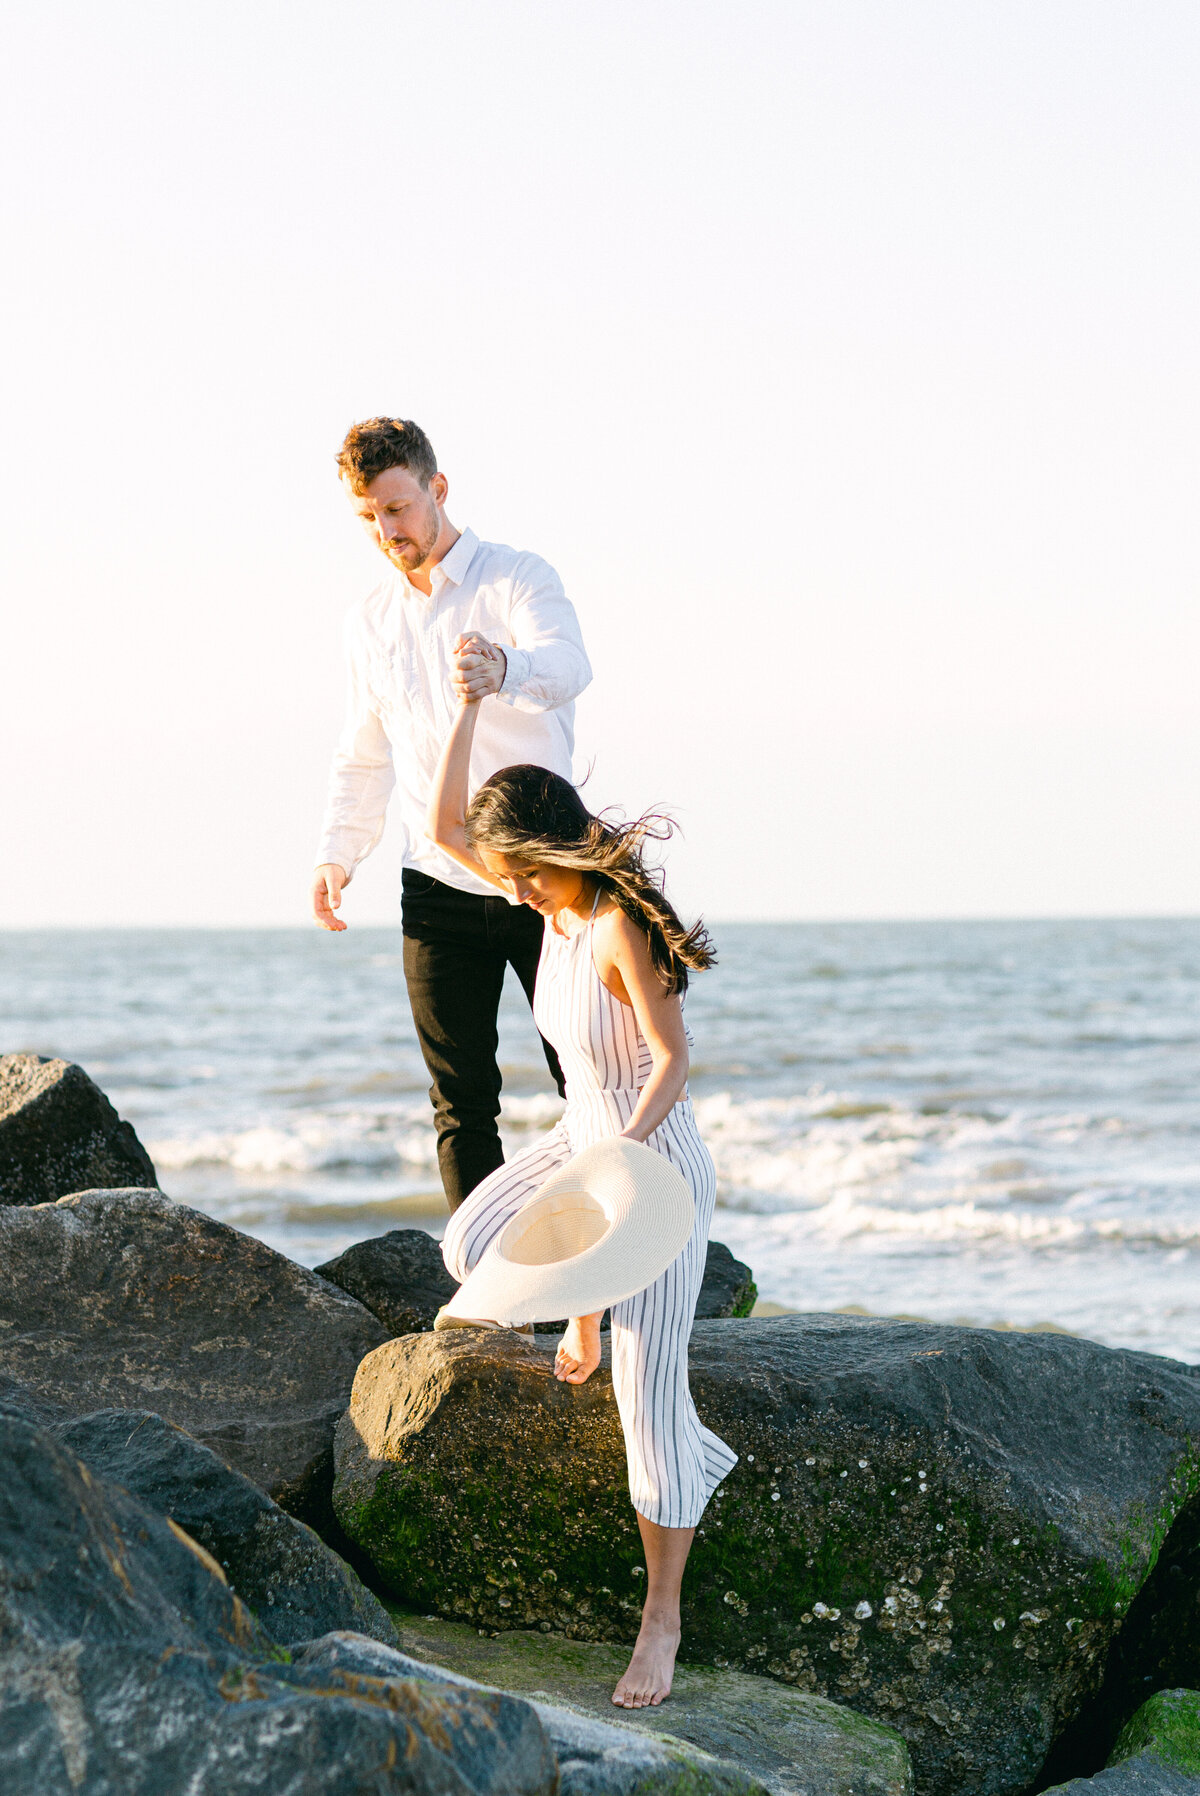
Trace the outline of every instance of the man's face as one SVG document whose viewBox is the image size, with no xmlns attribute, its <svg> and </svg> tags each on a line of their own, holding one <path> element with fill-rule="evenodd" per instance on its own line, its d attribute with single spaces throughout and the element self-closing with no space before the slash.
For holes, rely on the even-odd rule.
<svg viewBox="0 0 1200 1796">
<path fill-rule="evenodd" d="M 393 467 L 376 476 L 363 493 L 350 492 L 351 502 L 367 533 L 393 564 L 407 574 L 422 566 L 434 549 L 443 523 L 439 508 L 445 497 L 446 481 L 440 473 L 435 475 L 427 488 L 405 467 Z"/>
</svg>

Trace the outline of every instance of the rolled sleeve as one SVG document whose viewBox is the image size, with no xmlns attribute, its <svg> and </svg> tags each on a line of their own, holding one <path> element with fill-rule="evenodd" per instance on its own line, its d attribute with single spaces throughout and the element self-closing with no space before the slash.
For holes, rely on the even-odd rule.
<svg viewBox="0 0 1200 1796">
<path fill-rule="evenodd" d="M 584 690 L 593 677 L 574 608 L 566 596 L 556 571 L 536 556 L 523 556 L 513 576 L 509 610 L 512 644 L 505 644 L 506 674 L 498 696 L 518 710 L 545 711 L 569 703 Z"/>
</svg>

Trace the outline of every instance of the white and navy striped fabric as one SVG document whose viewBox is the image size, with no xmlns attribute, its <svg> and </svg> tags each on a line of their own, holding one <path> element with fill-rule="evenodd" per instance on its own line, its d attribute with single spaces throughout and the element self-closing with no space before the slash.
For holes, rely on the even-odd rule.
<svg viewBox="0 0 1200 1796">
<path fill-rule="evenodd" d="M 688 1386 L 687 1348 L 704 1267 L 716 1186 L 714 1165 L 699 1135 L 690 1099 L 685 1096 L 647 1141 L 686 1177 L 696 1203 L 694 1232 L 679 1256 L 655 1283 L 612 1309 L 612 1372 L 626 1444 L 631 1498 L 636 1512 L 663 1527 L 695 1527 L 713 1491 L 736 1463 L 737 1455 L 700 1422 Z M 549 1135 L 489 1176 L 451 1217 L 442 1252 L 452 1276 L 462 1281 L 509 1219 L 549 1175 L 580 1149 L 625 1127 L 653 1064 L 631 1009 L 610 994 L 595 969 L 590 925 L 567 938 L 547 924 L 535 991 L 534 1014 L 540 1030 L 557 1048 L 566 1079 L 567 1105 L 561 1121 Z"/>
</svg>

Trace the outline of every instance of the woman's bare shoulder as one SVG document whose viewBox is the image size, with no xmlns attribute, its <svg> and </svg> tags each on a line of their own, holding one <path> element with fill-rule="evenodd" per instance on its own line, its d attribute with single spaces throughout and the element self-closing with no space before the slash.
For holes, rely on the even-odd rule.
<svg viewBox="0 0 1200 1796">
<path fill-rule="evenodd" d="M 634 923 L 611 898 L 605 898 L 597 908 L 595 923 L 595 934 L 598 944 L 611 954 L 621 953 L 648 954 L 648 944 L 645 932 Z"/>
</svg>

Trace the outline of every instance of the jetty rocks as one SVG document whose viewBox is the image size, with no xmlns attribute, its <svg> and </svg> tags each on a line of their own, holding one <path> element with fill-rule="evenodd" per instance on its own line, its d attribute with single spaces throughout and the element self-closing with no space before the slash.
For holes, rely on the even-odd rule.
<svg viewBox="0 0 1200 1796">
<path fill-rule="evenodd" d="M 348 1294 L 257 1241 L 149 1189 L 85 1191 L 51 1203 L 0 1208 L 0 1370 L 57 1409 L 79 1416 L 102 1408 L 149 1409 L 193 1435 L 289 1510 L 321 1528 L 331 1520 L 332 1440 L 360 1360 L 388 1336 L 382 1323 Z"/>
<path fill-rule="evenodd" d="M 1012 1796 L 1034 1789 L 1056 1741 L 1075 1727 L 1076 1770 L 1125 1719 L 1104 1680 L 1111 1647 L 1136 1601 L 1158 1602 L 1150 1574 L 1174 1524 L 1192 1539 L 1200 1477 L 1200 1370 L 1070 1338 L 821 1315 L 697 1323 L 691 1347 L 691 1384 L 700 1414 L 741 1456 L 699 1528 L 685 1583 L 684 1632 L 691 1658 L 771 1677 L 832 1699 L 897 1728 L 910 1744 L 919 1792 Z M 643 1594 L 642 1555 L 627 1496 L 621 1431 L 606 1367 L 578 1389 L 552 1379 L 549 1347 L 508 1334 L 461 1331 L 391 1340 L 364 1359 L 336 1439 L 335 1512 L 388 1587 L 410 1605 L 490 1629 L 549 1629 L 593 1640 L 632 1640 Z M 1200 1660 L 1200 1608 L 1194 1583 L 1179 1656 Z M 1141 1665 L 1142 1695 L 1157 1667 Z"/>
<path fill-rule="evenodd" d="M 558 1772 L 545 1729 L 529 1705 L 508 1696 L 411 1676 L 368 1676 L 340 1670 L 323 1648 L 290 1654 L 275 1643 L 229 1587 L 217 1563 L 178 1526 L 96 1476 L 45 1431 L 8 1413 L 0 1413 L 0 1565 L 0 1728 L 5 1796 L 281 1796 L 374 1796 L 393 1791 L 435 1796 L 462 1791 L 487 1796 L 555 1796 Z"/>
<path fill-rule="evenodd" d="M 37 1204 L 86 1189 L 109 1187 L 153 1187 L 157 1184 L 154 1166 L 130 1124 L 121 1120 L 103 1092 L 77 1064 L 27 1053 L 0 1055 L 0 1205 Z"/>
</svg>

